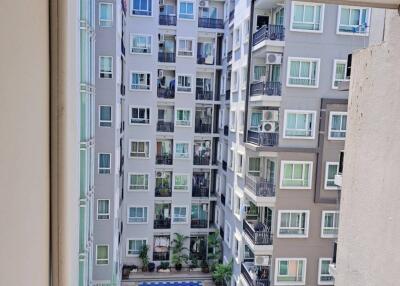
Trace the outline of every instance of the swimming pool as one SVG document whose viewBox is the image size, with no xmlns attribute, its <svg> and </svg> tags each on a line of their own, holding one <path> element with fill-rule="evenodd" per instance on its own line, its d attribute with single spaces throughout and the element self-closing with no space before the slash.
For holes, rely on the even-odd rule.
<svg viewBox="0 0 400 286">
<path fill-rule="evenodd" d="M 176 281 L 160 282 L 156 281 L 158 282 L 143 282 L 139 283 L 139 286 L 202 286 L 202 283 L 198 281 Z"/>
</svg>

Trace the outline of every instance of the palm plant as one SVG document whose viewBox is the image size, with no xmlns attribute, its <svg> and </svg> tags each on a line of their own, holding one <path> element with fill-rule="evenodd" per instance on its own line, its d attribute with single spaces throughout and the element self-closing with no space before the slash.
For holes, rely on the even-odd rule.
<svg viewBox="0 0 400 286">
<path fill-rule="evenodd" d="M 147 244 L 143 244 L 140 250 L 139 257 L 142 261 L 142 271 L 147 271 L 148 263 L 149 263 L 149 259 L 148 255 L 149 247 Z"/>
<path fill-rule="evenodd" d="M 208 248 L 212 250 L 208 255 L 209 264 L 210 264 L 212 270 L 214 270 L 215 266 L 219 261 L 221 257 L 221 239 L 219 235 L 215 232 L 214 232 L 208 236 Z"/>
<path fill-rule="evenodd" d="M 222 285 L 224 281 L 227 282 L 231 280 L 233 269 L 233 261 L 232 258 L 228 264 L 218 264 L 215 266 L 215 270 L 213 272 L 212 276 L 214 280 L 216 285 Z"/>
<path fill-rule="evenodd" d="M 183 263 L 187 263 L 188 259 L 189 259 L 188 255 L 183 252 L 188 250 L 188 248 L 184 246 L 185 242 L 188 238 L 187 236 L 178 233 L 174 233 L 175 237 L 172 242 L 172 263 L 174 264 L 177 271 L 181 271 Z"/>
</svg>

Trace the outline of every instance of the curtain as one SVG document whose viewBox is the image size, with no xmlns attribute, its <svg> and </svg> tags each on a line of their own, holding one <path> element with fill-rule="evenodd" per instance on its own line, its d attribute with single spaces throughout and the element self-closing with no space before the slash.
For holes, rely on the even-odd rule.
<svg viewBox="0 0 400 286">
<path fill-rule="evenodd" d="M 256 81 L 260 81 L 261 77 L 262 77 L 266 75 L 266 67 L 264 66 L 255 66 L 254 69 L 254 80 Z"/>
<path fill-rule="evenodd" d="M 280 261 L 279 264 L 279 275 L 288 275 L 288 261 Z"/>
<path fill-rule="evenodd" d="M 300 61 L 291 61 L 290 64 L 290 77 L 297 78 L 299 77 L 300 73 Z"/>
<path fill-rule="evenodd" d="M 103 214 L 104 214 L 108 213 L 109 207 L 109 201 L 107 200 L 99 200 L 98 203 L 98 213 Z"/>
<path fill-rule="evenodd" d="M 110 166 L 110 158 L 109 154 L 100 154 L 100 159 L 99 157 L 100 163 L 100 168 L 109 168 Z"/>
<path fill-rule="evenodd" d="M 112 18 L 112 14 L 111 5 L 101 3 L 100 6 L 100 19 L 105 20 L 111 20 Z"/>
<path fill-rule="evenodd" d="M 262 117 L 262 113 L 260 112 L 253 112 L 251 115 L 251 129 L 259 130 L 257 129 L 259 128 Z"/>
<path fill-rule="evenodd" d="M 341 128 L 341 116 L 339 115 L 334 115 L 333 117 L 332 115 L 331 129 L 334 130 L 340 130 Z"/>
<path fill-rule="evenodd" d="M 346 69 L 346 64 L 342 63 L 337 63 L 336 66 L 336 70 L 335 79 L 338 80 L 343 80 L 345 79 Z"/>
<path fill-rule="evenodd" d="M 101 106 L 100 109 L 100 114 L 101 120 L 106 120 L 111 121 L 111 107 L 109 106 Z"/>
<path fill-rule="evenodd" d="M 280 71 L 281 69 L 280 65 L 272 65 L 272 72 L 271 81 L 274 82 L 279 82 L 280 80 Z"/>
<path fill-rule="evenodd" d="M 108 246 L 104 245 L 99 245 L 101 246 L 97 246 L 97 258 L 100 259 L 107 259 L 108 257 Z"/>
<path fill-rule="evenodd" d="M 294 5 L 294 22 L 303 22 L 304 9 L 304 5 Z"/>
</svg>

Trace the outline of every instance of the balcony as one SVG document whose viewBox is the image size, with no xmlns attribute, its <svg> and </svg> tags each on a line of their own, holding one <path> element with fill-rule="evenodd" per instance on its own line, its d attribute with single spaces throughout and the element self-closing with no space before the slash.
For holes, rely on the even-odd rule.
<svg viewBox="0 0 400 286">
<path fill-rule="evenodd" d="M 170 229 L 171 227 L 171 218 L 159 218 L 154 220 L 154 229 Z"/>
<path fill-rule="evenodd" d="M 171 197 L 172 195 L 172 188 L 169 186 L 159 186 L 155 188 L 155 197 Z"/>
<path fill-rule="evenodd" d="M 172 26 L 176 26 L 177 22 L 177 18 L 176 15 L 159 15 L 159 25 Z"/>
<path fill-rule="evenodd" d="M 269 266 L 265 266 L 263 267 L 267 271 L 263 271 L 264 269 L 260 269 L 261 271 L 259 271 L 253 262 L 245 262 L 241 264 L 241 273 L 245 279 L 247 283 L 251 286 L 270 286 L 270 282 L 268 278 L 269 276 Z"/>
<path fill-rule="evenodd" d="M 285 35 L 284 30 L 284 26 L 282 25 L 265 25 L 253 34 L 253 46 L 255 46 L 263 41 L 267 40 L 276 41 L 284 41 L 284 37 Z"/>
<path fill-rule="evenodd" d="M 224 29 L 224 26 L 223 19 L 205 18 L 199 18 L 198 21 L 198 27 L 203 28 L 220 29 Z"/>
<path fill-rule="evenodd" d="M 191 219 L 191 228 L 208 228 L 208 221 L 205 219 Z"/>
<path fill-rule="evenodd" d="M 211 133 L 212 131 L 212 127 L 211 123 L 205 123 L 197 122 L 195 125 L 195 133 Z"/>
<path fill-rule="evenodd" d="M 167 252 L 154 252 L 153 255 L 153 260 L 156 261 L 168 261 L 170 260 L 170 256 L 169 251 Z"/>
<path fill-rule="evenodd" d="M 233 10 L 229 12 L 229 24 L 234 20 L 235 10 Z"/>
<path fill-rule="evenodd" d="M 272 245 L 273 241 L 273 237 L 271 232 L 269 228 L 265 225 L 261 223 L 256 221 L 253 223 L 248 222 L 247 220 L 243 220 L 243 230 L 245 234 L 249 237 L 254 245 Z"/>
<path fill-rule="evenodd" d="M 205 91 L 201 89 L 196 89 L 196 100 L 213 100 L 213 91 Z"/>
<path fill-rule="evenodd" d="M 256 196 L 261 197 L 275 197 L 276 194 L 275 189 L 275 184 L 269 182 L 265 179 L 257 177 L 252 176 L 248 175 L 250 176 L 246 176 L 245 181 L 246 187 L 250 189 Z"/>
<path fill-rule="evenodd" d="M 174 132 L 174 123 L 172 122 L 158 121 L 157 124 L 157 131 L 160 132 Z"/>
<path fill-rule="evenodd" d="M 176 59 L 175 58 L 175 52 L 159 52 L 158 55 L 158 62 L 169 63 L 175 63 Z"/>
<path fill-rule="evenodd" d="M 158 98 L 173 99 L 175 96 L 175 91 L 174 89 L 158 87 L 157 90 L 157 96 Z"/>
<path fill-rule="evenodd" d="M 194 158 L 193 164 L 196 165 L 209 165 L 210 163 L 210 156 L 206 156 L 196 155 L 195 153 Z"/>
<path fill-rule="evenodd" d="M 173 159 L 172 154 L 165 154 L 161 155 L 156 155 L 156 164 L 161 165 L 172 165 L 173 161 Z"/>
<path fill-rule="evenodd" d="M 197 185 L 193 185 L 192 190 L 192 197 L 205 197 L 205 198 L 209 197 L 209 187 L 207 186 Z"/>
<path fill-rule="evenodd" d="M 247 142 L 250 143 L 260 146 L 267 147 L 273 147 L 278 145 L 279 139 L 279 133 L 277 132 L 270 132 L 272 133 L 266 132 L 257 132 L 259 131 L 248 130 Z"/>
<path fill-rule="evenodd" d="M 282 84 L 279 82 L 256 82 L 251 84 L 250 89 L 250 95 L 251 97 L 256 96 L 281 96 L 281 90 Z"/>
</svg>

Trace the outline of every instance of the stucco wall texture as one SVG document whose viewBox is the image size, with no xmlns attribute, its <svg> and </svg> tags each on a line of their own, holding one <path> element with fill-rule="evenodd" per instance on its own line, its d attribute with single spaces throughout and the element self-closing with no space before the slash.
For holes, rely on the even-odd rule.
<svg viewBox="0 0 400 286">
<path fill-rule="evenodd" d="M 400 139 L 400 99 L 400 16 L 394 11 L 387 14 L 386 36 L 383 44 L 359 51 L 353 57 L 349 107 L 349 123 L 345 149 L 345 162 L 344 166 L 337 266 L 336 286 L 375 286 L 380 285 L 391 286 L 399 285 L 398 278 L 400 266 L 400 249 L 399 245 L 400 229 L 400 194 L 398 186 L 400 185 L 400 150 L 398 146 Z"/>
</svg>

